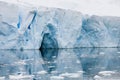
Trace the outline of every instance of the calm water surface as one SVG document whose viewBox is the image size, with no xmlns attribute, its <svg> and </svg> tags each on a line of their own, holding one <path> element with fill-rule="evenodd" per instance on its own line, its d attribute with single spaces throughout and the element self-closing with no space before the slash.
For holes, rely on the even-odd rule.
<svg viewBox="0 0 120 80">
<path fill-rule="evenodd" d="M 116 48 L 81 48 L 77 49 L 44 49 L 40 51 L 38 50 L 24 50 L 22 51 L 18 50 L 0 50 L 0 80 L 120 80 L 120 49 Z"/>
</svg>

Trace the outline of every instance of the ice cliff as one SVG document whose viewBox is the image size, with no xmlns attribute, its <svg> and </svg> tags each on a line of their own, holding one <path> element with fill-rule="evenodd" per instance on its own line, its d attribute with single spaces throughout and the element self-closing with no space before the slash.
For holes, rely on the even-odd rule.
<svg viewBox="0 0 120 80">
<path fill-rule="evenodd" d="M 68 10 L 61 9 L 57 8 L 33 7 L 32 5 L 18 4 L 12 4 L 0 1 L 0 49 L 30 49 L 49 48 L 67 48 L 86 47 L 120 47 L 120 17 L 97 16 L 93 15 L 94 16 L 84 15 L 79 12 Z"/>
</svg>

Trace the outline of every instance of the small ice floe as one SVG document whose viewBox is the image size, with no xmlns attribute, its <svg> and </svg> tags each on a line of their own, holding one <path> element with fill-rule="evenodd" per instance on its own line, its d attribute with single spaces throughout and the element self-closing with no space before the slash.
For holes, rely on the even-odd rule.
<svg viewBox="0 0 120 80">
<path fill-rule="evenodd" d="M 98 53 L 101 55 L 102 55 L 106 54 L 103 52 Z"/>
<path fill-rule="evenodd" d="M 58 71 L 53 71 L 50 73 L 54 74 L 58 73 Z"/>
<path fill-rule="evenodd" d="M 70 73 L 69 73 L 65 72 L 67 73 L 63 73 L 59 75 L 65 77 L 70 75 Z"/>
<path fill-rule="evenodd" d="M 94 76 L 94 79 L 97 80 L 120 80 L 120 74 L 118 72 L 110 71 L 102 71 L 97 74 L 99 75 Z"/>
<path fill-rule="evenodd" d="M 47 74 L 47 72 L 43 70 L 44 71 L 40 71 L 36 73 L 38 74 L 42 74 L 41 75 Z"/>
<path fill-rule="evenodd" d="M 56 58 L 58 56 L 52 56 L 52 58 Z"/>
<path fill-rule="evenodd" d="M 80 64 L 80 61 L 78 60 L 75 62 L 78 64 Z"/>
<path fill-rule="evenodd" d="M 10 80 L 33 80 L 31 79 L 35 76 L 33 75 L 9 75 Z"/>
<path fill-rule="evenodd" d="M 54 66 L 48 66 L 48 68 L 53 68 L 57 66 L 52 65 Z"/>
<path fill-rule="evenodd" d="M 95 75 L 94 78 L 96 80 L 101 80 L 101 77 L 97 75 Z"/>
<path fill-rule="evenodd" d="M 0 77 L 0 80 L 5 80 L 5 77 Z"/>
<path fill-rule="evenodd" d="M 79 78 L 80 76 L 80 74 L 78 73 L 64 73 L 59 75 L 63 77 L 75 78 Z"/>
<path fill-rule="evenodd" d="M 108 76 L 112 76 L 110 75 L 117 73 L 113 71 L 102 71 L 98 73 L 100 74 L 98 75 Z"/>
<path fill-rule="evenodd" d="M 77 73 L 73 73 L 68 77 L 73 78 L 79 78 L 81 76 Z"/>
<path fill-rule="evenodd" d="M 52 76 L 51 75 L 50 80 L 64 80 L 64 77 L 60 76 Z"/>
<path fill-rule="evenodd" d="M 120 52 L 116 52 L 119 54 L 120 54 Z"/>
<path fill-rule="evenodd" d="M 47 61 L 47 63 L 52 63 L 49 61 Z"/>
<path fill-rule="evenodd" d="M 81 73 L 82 74 L 86 72 L 82 71 L 77 71 L 77 73 Z"/>
</svg>

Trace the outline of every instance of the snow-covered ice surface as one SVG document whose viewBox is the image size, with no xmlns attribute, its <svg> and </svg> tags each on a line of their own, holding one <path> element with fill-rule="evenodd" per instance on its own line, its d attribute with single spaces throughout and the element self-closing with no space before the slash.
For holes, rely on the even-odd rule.
<svg viewBox="0 0 120 80">
<path fill-rule="evenodd" d="M 0 49 L 39 49 L 40 47 L 45 48 L 67 48 L 86 47 L 120 47 L 120 17 L 99 16 L 94 16 L 96 15 L 91 16 L 83 14 L 79 12 L 65 9 L 55 8 L 50 8 L 39 6 L 35 7 L 35 6 L 29 4 L 19 3 L 12 3 L 8 2 L 0 1 Z"/>
<path fill-rule="evenodd" d="M 47 49 L 39 51 L 40 50 L 22 50 L 24 51 L 16 50 L 0 50 L 0 80 L 120 80 L 120 53 L 119 55 L 120 49 L 116 48 L 80 48 L 78 49 Z"/>
</svg>

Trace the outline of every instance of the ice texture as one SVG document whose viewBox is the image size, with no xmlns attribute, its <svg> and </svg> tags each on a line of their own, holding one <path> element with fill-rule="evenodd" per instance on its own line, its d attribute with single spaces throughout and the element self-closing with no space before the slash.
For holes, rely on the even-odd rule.
<svg viewBox="0 0 120 80">
<path fill-rule="evenodd" d="M 41 49 L 44 51 L 34 50 L 22 50 L 24 51 L 18 50 L 0 50 L 0 80 L 120 80 L 120 52 L 119 48 L 81 48 L 77 49 Z"/>
<path fill-rule="evenodd" d="M 67 48 L 86 47 L 120 47 L 120 17 L 101 16 L 97 16 L 93 15 L 94 16 L 85 15 L 79 12 L 75 11 L 62 9 L 57 8 L 37 7 L 33 7 L 32 5 L 24 4 L 20 4 L 22 3 L 17 4 L 9 3 L 0 1 L 0 49 L 31 49 L 50 48 Z"/>
</svg>

